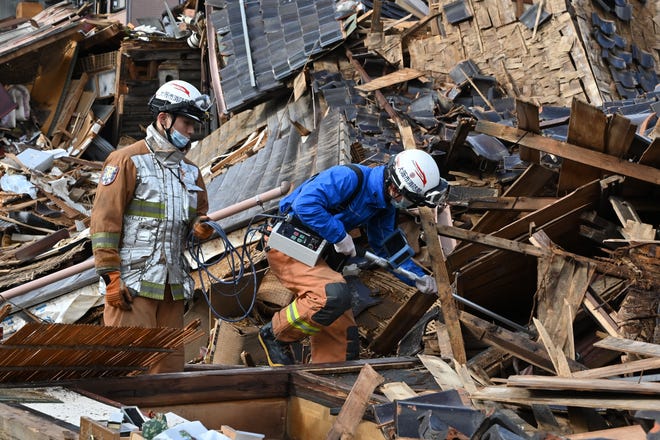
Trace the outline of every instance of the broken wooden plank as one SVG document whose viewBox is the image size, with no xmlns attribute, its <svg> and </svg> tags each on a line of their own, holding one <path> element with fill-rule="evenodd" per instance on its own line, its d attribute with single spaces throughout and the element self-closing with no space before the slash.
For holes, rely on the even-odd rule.
<svg viewBox="0 0 660 440">
<path fill-rule="evenodd" d="M 473 131 L 475 124 L 473 118 L 459 118 L 456 124 L 456 126 L 445 155 L 444 162 L 446 168 L 453 164 L 453 160 L 456 155 L 455 152 L 460 150 L 463 146 L 468 135 Z"/>
<path fill-rule="evenodd" d="M 418 321 L 435 302 L 437 299 L 437 295 L 431 295 L 416 291 L 395 313 L 385 327 L 371 342 L 369 346 L 370 350 L 377 354 L 384 355 L 392 353 L 401 339 Z"/>
<path fill-rule="evenodd" d="M 552 363 L 546 351 L 542 345 L 536 341 L 530 340 L 528 335 L 523 334 L 510 331 L 461 310 L 460 315 L 460 321 L 464 325 L 472 332 L 477 339 L 490 345 L 495 346 L 510 354 L 547 371 L 554 374 L 555 371 Z M 585 367 L 574 361 L 568 360 L 571 371 L 577 371 L 585 369 Z"/>
<path fill-rule="evenodd" d="M 624 338 L 611 337 L 607 337 L 599 341 L 595 342 L 593 345 L 600 348 L 627 353 L 631 353 L 648 356 L 660 357 L 660 345 L 647 342 L 633 340 Z"/>
<path fill-rule="evenodd" d="M 443 391 L 453 389 L 463 388 L 463 383 L 459 375 L 452 367 L 437 356 L 423 355 L 417 355 L 425 367 L 434 378 L 436 382 Z"/>
<path fill-rule="evenodd" d="M 568 362 L 562 350 L 555 345 L 550 335 L 538 318 L 533 318 L 533 322 L 542 342 L 545 347 L 555 369 L 556 374 L 561 377 L 571 377 L 571 371 L 568 365 Z"/>
<path fill-rule="evenodd" d="M 465 241 L 487 245 L 499 249 L 512 251 L 538 257 L 551 254 L 550 252 L 525 243 L 506 239 L 494 236 L 460 228 L 446 225 L 436 225 L 437 233 L 441 235 L 454 238 Z"/>
<path fill-rule="evenodd" d="M 480 119 L 476 124 L 475 131 L 493 136 L 509 142 L 516 142 L 521 145 L 536 149 L 587 165 L 640 180 L 658 185 L 660 184 L 660 170 L 650 166 L 629 162 L 600 152 L 587 149 L 565 142 L 559 141 L 529 132 Z"/>
<path fill-rule="evenodd" d="M 52 140 L 51 142 L 54 147 L 59 147 L 62 137 L 69 128 L 69 123 L 87 83 L 88 77 L 87 73 L 83 72 L 80 79 L 71 81 L 69 88 L 67 90 L 67 95 L 66 100 L 55 125 Z"/>
<path fill-rule="evenodd" d="M 660 368 L 660 358 L 656 357 L 651 358 L 641 359 L 627 362 L 620 364 L 590 369 L 573 373 L 573 377 L 579 378 L 590 379 L 603 378 L 653 370 Z"/>
<path fill-rule="evenodd" d="M 537 295 L 537 316 L 549 333 L 553 344 L 562 349 L 565 354 L 573 358 L 574 344 L 572 337 L 573 318 L 575 314 L 575 310 L 579 308 L 595 274 L 596 266 L 567 256 L 556 254 L 551 257 L 540 259 L 538 269 L 539 277 Z M 554 246 L 549 238 L 543 231 L 539 231 L 529 240 L 551 253 Z"/>
<path fill-rule="evenodd" d="M 638 395 L 631 397 L 609 393 L 589 393 L 583 396 L 574 392 L 569 392 L 529 390 L 524 388 L 490 386 L 482 389 L 470 395 L 471 398 L 524 405 L 538 404 L 557 405 L 591 408 L 601 408 L 606 407 L 613 410 L 660 410 L 660 400 L 652 396 Z"/>
<path fill-rule="evenodd" d="M 635 136 L 636 128 L 629 119 L 622 115 L 615 113 L 612 117 L 608 127 L 608 132 L 606 138 L 605 153 L 620 158 L 624 157 L 628 151 Z"/>
<path fill-rule="evenodd" d="M 49 136 L 51 136 L 54 129 L 54 124 L 59 115 L 58 114 L 64 102 L 65 97 L 63 92 L 70 81 L 76 61 L 78 50 L 76 41 L 72 40 L 67 43 L 60 56 L 58 62 L 49 69 L 45 69 L 36 79 L 32 87 L 30 94 L 31 99 L 38 104 L 45 112 L 46 117 L 42 121 L 41 130 Z"/>
<path fill-rule="evenodd" d="M 434 216 L 430 208 L 426 207 L 420 207 L 419 210 L 422 222 L 422 227 L 427 239 L 427 247 L 431 260 L 432 269 L 437 285 L 444 321 L 449 336 L 452 353 L 452 357 L 460 364 L 465 364 L 467 360 L 461 329 L 458 318 L 458 310 L 453 295 L 453 290 L 445 262 L 445 260 L 438 235 L 435 231 L 437 224 Z"/>
<path fill-rule="evenodd" d="M 27 261 L 39 255 L 43 252 L 54 247 L 55 244 L 64 239 L 70 237 L 69 229 L 64 228 L 56 231 L 56 232 L 49 234 L 45 237 L 23 246 L 17 249 L 14 253 L 14 257 L 20 261 Z"/>
<path fill-rule="evenodd" d="M 382 76 L 372 80 L 364 84 L 356 86 L 355 89 L 366 92 L 369 92 L 377 90 L 417 78 L 421 77 L 424 73 L 412 68 L 404 68 Z"/>
<path fill-rule="evenodd" d="M 469 199 L 467 203 L 468 208 L 472 210 L 496 210 L 519 211 L 534 211 L 545 207 L 557 201 L 559 199 L 555 197 L 526 197 L 484 197 Z"/>
<path fill-rule="evenodd" d="M 533 196 L 539 192 L 555 174 L 551 169 L 535 164 L 531 164 L 504 193 L 503 196 L 510 197 Z M 510 211 L 494 212 L 486 212 L 477 222 L 471 230 L 487 233 L 501 228 L 515 220 L 519 213 Z"/>
<path fill-rule="evenodd" d="M 250 135 L 243 145 L 239 147 L 217 163 L 212 166 L 210 170 L 212 174 L 211 178 L 216 176 L 220 170 L 226 166 L 230 165 L 243 155 L 248 153 L 253 147 L 260 145 L 263 140 L 266 133 L 266 129 L 261 129 L 258 134 L 254 133 Z"/>
<path fill-rule="evenodd" d="M 602 308 L 600 303 L 592 293 L 586 292 L 583 300 L 583 304 L 587 310 L 595 319 L 602 328 L 604 330 L 612 337 L 619 337 L 620 335 L 618 323 L 604 310 Z"/>
<path fill-rule="evenodd" d="M 565 437 L 570 440 L 585 440 L 601 438 L 601 439 L 616 440 L 647 440 L 646 432 L 644 430 L 641 425 L 629 425 L 631 426 L 626 426 L 601 430 L 586 432 L 575 434 L 567 434 Z"/>
<path fill-rule="evenodd" d="M 492 233 L 492 235 L 508 239 L 515 239 L 529 233 L 530 228 L 533 224 L 535 228 L 543 228 L 546 223 L 554 221 L 558 218 L 576 209 L 585 209 L 592 204 L 596 202 L 601 191 L 601 185 L 599 181 L 594 181 L 563 197 L 548 207 L 533 212 L 511 223 Z M 450 273 L 459 269 L 471 259 L 487 249 L 482 245 L 476 244 L 468 244 L 458 248 L 447 257 L 447 263 Z"/>
<path fill-rule="evenodd" d="M 522 387 L 529 389 L 556 390 L 584 391 L 591 392 L 613 392 L 635 394 L 652 394 L 657 395 L 660 391 L 660 383 L 652 382 L 633 382 L 624 380 L 608 379 L 590 379 L 566 377 L 529 375 L 520 375 L 516 376 L 509 376 L 507 383 L 508 386 Z"/>
<path fill-rule="evenodd" d="M 373 369 L 369 364 L 365 364 L 361 370 L 356 381 L 339 413 L 326 437 L 326 440 L 337 440 L 347 438 L 352 438 L 358 425 L 362 418 L 369 402 L 369 399 L 376 387 L 384 382 L 384 378 Z"/>
<path fill-rule="evenodd" d="M 389 382 L 384 384 L 380 388 L 381 392 L 391 401 L 408 399 L 417 396 L 417 394 L 407 383 L 403 382 Z"/>
<path fill-rule="evenodd" d="M 432 20 L 437 18 L 441 14 L 441 10 L 435 10 L 433 11 L 429 11 L 429 15 L 428 15 L 417 21 L 414 25 L 402 32 L 401 37 L 402 43 L 407 38 L 413 35 L 415 32 L 423 27 Z"/>
</svg>

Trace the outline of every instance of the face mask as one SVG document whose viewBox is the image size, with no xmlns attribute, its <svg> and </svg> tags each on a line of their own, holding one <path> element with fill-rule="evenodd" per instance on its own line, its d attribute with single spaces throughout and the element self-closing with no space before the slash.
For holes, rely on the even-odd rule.
<svg viewBox="0 0 660 440">
<path fill-rule="evenodd" d="M 178 132 L 176 129 L 172 129 L 170 135 L 172 143 L 174 146 L 180 149 L 183 149 L 187 147 L 190 141 L 191 140 L 187 137 Z"/>
<path fill-rule="evenodd" d="M 395 208 L 400 209 L 406 209 L 413 205 L 412 204 L 412 203 L 404 197 L 401 197 L 401 200 L 398 201 L 394 199 L 391 199 L 390 202 Z"/>
</svg>

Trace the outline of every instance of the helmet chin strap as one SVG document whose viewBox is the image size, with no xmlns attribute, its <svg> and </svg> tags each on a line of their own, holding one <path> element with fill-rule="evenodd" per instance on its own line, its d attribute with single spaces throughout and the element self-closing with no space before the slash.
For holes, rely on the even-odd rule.
<svg viewBox="0 0 660 440">
<path fill-rule="evenodd" d="M 167 140 L 173 145 L 173 141 L 171 137 L 171 131 L 175 122 L 177 116 L 174 114 L 168 113 L 171 117 L 172 119 L 171 124 L 166 128 L 163 124 L 163 128 L 166 134 Z"/>
</svg>

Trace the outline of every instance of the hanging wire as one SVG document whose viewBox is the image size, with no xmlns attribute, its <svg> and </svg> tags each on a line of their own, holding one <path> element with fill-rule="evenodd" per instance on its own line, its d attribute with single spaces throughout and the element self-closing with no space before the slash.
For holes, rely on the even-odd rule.
<svg viewBox="0 0 660 440">
<path fill-rule="evenodd" d="M 252 225 L 257 221 L 263 219 L 282 219 L 283 217 L 274 215 L 258 214 L 251 219 L 247 227 L 240 250 L 233 245 L 224 230 L 217 222 L 211 221 L 204 222 L 214 229 L 214 233 L 222 242 L 224 249 L 222 253 L 207 262 L 204 257 L 201 242 L 191 231 L 188 238 L 188 251 L 192 259 L 197 265 L 197 269 L 200 282 L 200 290 L 210 310 L 217 319 L 231 323 L 243 321 L 252 313 L 256 300 L 258 287 L 257 278 L 257 271 L 250 250 L 249 243 L 253 242 L 256 233 L 266 233 L 267 223 L 256 226 Z M 231 292 L 222 295 L 235 298 L 236 302 L 242 313 L 240 317 L 228 317 L 220 313 L 213 307 L 209 294 L 212 284 L 218 284 L 231 287 Z M 231 276 L 227 278 L 219 278 L 211 273 L 210 267 L 219 263 L 225 259 Z M 249 284 L 243 277 L 251 277 L 253 289 L 249 305 L 246 309 L 241 300 L 241 296 Z M 209 279 L 209 284 L 207 288 L 204 280 Z"/>
</svg>

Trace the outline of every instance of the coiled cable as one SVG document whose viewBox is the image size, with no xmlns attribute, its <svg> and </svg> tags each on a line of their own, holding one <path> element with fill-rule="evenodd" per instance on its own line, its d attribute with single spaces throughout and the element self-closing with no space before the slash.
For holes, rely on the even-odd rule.
<svg viewBox="0 0 660 440">
<path fill-rule="evenodd" d="M 274 218 L 279 219 L 283 217 L 264 214 L 258 214 L 251 219 L 247 227 L 240 250 L 235 247 L 223 229 L 217 222 L 209 220 L 205 222 L 214 229 L 214 234 L 221 242 L 224 248 L 223 252 L 208 261 L 204 258 L 201 241 L 191 232 L 188 237 L 188 244 L 187 248 L 191 258 L 196 263 L 200 284 L 200 290 L 212 314 L 218 319 L 228 322 L 238 322 L 247 318 L 252 312 L 256 302 L 258 286 L 257 281 L 257 271 L 250 250 L 250 246 L 256 233 L 262 233 L 266 231 L 267 224 L 265 223 L 257 227 L 252 225 L 264 218 Z M 231 286 L 231 293 L 221 295 L 234 297 L 242 313 L 242 316 L 232 317 L 225 316 L 217 311 L 213 306 L 208 293 L 214 283 L 226 286 Z M 226 260 L 231 277 L 223 279 L 211 274 L 210 267 L 222 261 Z M 253 289 L 248 308 L 244 307 L 241 296 L 249 282 L 240 287 L 245 276 L 251 277 Z M 209 279 L 210 285 L 206 286 L 204 279 Z"/>
</svg>

